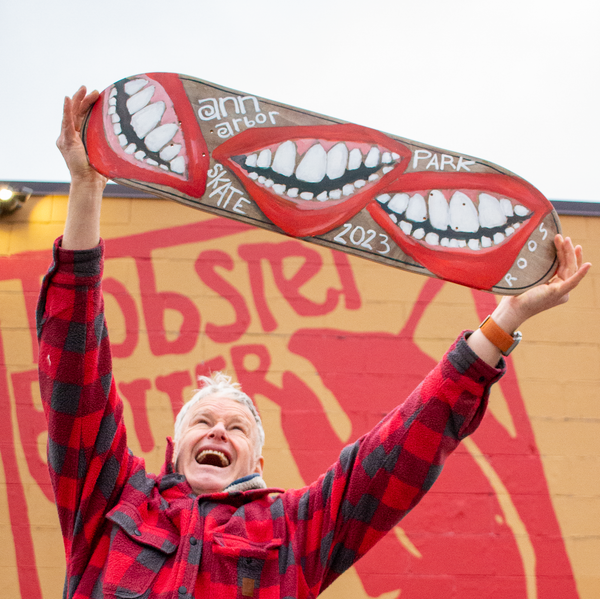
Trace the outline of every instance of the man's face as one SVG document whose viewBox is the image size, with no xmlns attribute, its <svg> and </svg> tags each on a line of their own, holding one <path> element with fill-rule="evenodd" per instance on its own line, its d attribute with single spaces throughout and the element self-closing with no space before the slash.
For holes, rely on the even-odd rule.
<svg viewBox="0 0 600 599">
<path fill-rule="evenodd" d="M 185 417 L 179 442 L 176 469 L 178 473 L 183 474 L 196 494 L 219 492 L 237 479 L 253 473 L 262 473 L 263 458 L 256 456 L 257 425 L 251 413 L 243 404 L 224 396 L 211 395 L 202 399 L 189 410 Z"/>
</svg>

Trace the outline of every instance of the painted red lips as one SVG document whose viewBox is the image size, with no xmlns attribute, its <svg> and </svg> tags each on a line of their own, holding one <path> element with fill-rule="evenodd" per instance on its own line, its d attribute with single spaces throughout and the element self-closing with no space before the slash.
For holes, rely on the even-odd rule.
<svg viewBox="0 0 600 599">
<path fill-rule="evenodd" d="M 210 160 L 207 147 L 178 74 L 150 73 L 124 79 L 104 90 L 90 113 L 85 129 L 85 142 L 90 164 L 99 172 L 111 179 L 124 179 L 169 187 L 198 199 L 204 194 Z"/>
<path fill-rule="evenodd" d="M 237 175 L 267 218 L 288 234 L 299 237 L 313 236 L 327 232 L 345 222 L 365 207 L 375 196 L 405 170 L 411 154 L 407 147 L 377 131 L 354 125 L 307 126 L 249 129 L 228 140 L 213 151 L 213 158 L 225 165 Z"/>
<path fill-rule="evenodd" d="M 509 175 L 472 173 L 440 173 L 418 172 L 403 175 L 393 182 L 379 199 L 366 207 L 374 219 L 385 230 L 402 250 L 436 275 L 449 281 L 482 289 L 491 289 L 510 269 L 526 241 L 547 214 L 552 211 L 552 205 L 541 193 L 525 181 Z"/>
</svg>

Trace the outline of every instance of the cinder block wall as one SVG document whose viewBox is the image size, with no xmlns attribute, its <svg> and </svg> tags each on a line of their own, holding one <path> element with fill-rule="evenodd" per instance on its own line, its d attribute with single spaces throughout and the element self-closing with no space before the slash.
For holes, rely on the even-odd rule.
<svg viewBox="0 0 600 599">
<path fill-rule="evenodd" d="M 193 390 L 196 375 L 211 369 L 224 369 L 245 384 L 261 411 L 266 429 L 266 480 L 272 486 L 299 487 L 325 469 L 337 451 L 400 400 L 437 361 L 463 328 L 475 328 L 496 302 L 493 296 L 394 270 L 260 230 L 247 228 L 162 200 L 109 198 L 104 201 L 102 231 L 107 243 L 105 291 L 109 329 L 114 348 L 115 377 L 124 400 L 130 448 L 145 458 L 149 470 L 159 470 L 175 412 Z M 563 231 L 584 246 L 585 257 L 597 265 L 567 304 L 524 325 L 524 341 L 510 360 L 508 376 L 494 390 L 484 425 L 454 456 L 428 496 L 365 561 L 342 576 L 325 594 L 330 598 L 405 597 L 597 598 L 600 590 L 600 218 L 562 217 Z M 0 219 L 0 597 L 53 598 L 62 592 L 64 569 L 63 545 L 45 467 L 46 431 L 36 384 L 36 353 L 32 319 L 40 279 L 49 263 L 51 242 L 61 233 L 66 211 L 66 196 L 32 197 L 20 211 Z"/>
</svg>

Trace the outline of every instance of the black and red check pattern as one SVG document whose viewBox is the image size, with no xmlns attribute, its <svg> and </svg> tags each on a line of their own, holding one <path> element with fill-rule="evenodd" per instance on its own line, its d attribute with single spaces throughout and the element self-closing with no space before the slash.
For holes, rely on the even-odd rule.
<svg viewBox="0 0 600 599">
<path fill-rule="evenodd" d="M 343 450 L 337 462 L 311 486 L 297 490 L 261 489 L 196 497 L 183 477 L 171 471 L 169 446 L 165 467 L 159 476 L 146 473 L 143 462 L 128 451 L 121 404 L 112 375 L 110 348 L 104 317 L 101 289 L 103 245 L 90 250 L 74 252 L 61 249 L 57 239 L 53 264 L 44 281 L 38 307 L 38 332 L 40 340 L 40 386 L 48 423 L 48 462 L 65 543 L 67 562 L 65 597 L 83 599 L 107 597 L 200 598 L 295 598 L 316 596 L 367 551 L 419 502 L 438 476 L 445 460 L 462 438 L 476 430 L 485 410 L 490 386 L 503 374 L 503 368 L 495 369 L 478 360 L 461 337 L 419 387 L 368 434 Z"/>
</svg>

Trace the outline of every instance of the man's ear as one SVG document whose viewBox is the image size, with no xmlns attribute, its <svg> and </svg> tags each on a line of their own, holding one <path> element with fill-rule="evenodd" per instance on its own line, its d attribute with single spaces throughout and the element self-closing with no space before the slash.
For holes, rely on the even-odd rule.
<svg viewBox="0 0 600 599">
<path fill-rule="evenodd" d="M 264 466 L 264 457 L 261 455 L 256 461 L 254 473 L 258 473 L 262 475 Z"/>
</svg>

